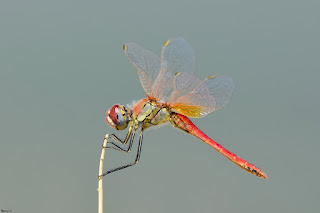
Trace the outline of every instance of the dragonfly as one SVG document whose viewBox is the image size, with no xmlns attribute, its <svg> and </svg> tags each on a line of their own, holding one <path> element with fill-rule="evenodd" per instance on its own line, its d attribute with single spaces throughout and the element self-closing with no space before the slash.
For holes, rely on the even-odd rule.
<svg viewBox="0 0 320 213">
<path fill-rule="evenodd" d="M 129 167 L 139 163 L 140 157 L 144 130 L 159 125 L 170 122 L 172 126 L 198 138 L 211 146 L 241 168 L 259 177 L 267 179 L 267 175 L 254 165 L 236 155 L 225 148 L 201 131 L 189 118 L 200 118 L 223 108 L 230 100 L 235 87 L 232 78 L 220 75 L 212 75 L 203 80 L 201 80 L 193 75 L 195 68 L 195 55 L 192 48 L 184 38 L 174 38 L 166 41 L 163 45 L 160 58 L 152 52 L 142 47 L 135 43 L 126 43 L 123 48 L 125 54 L 137 71 L 140 81 L 142 87 L 147 96 L 133 105 L 124 106 L 119 104 L 114 105 L 106 114 L 106 120 L 109 125 L 119 131 L 124 130 L 128 128 L 128 132 L 124 140 L 122 140 L 114 134 L 109 135 L 110 139 L 113 139 L 106 148 L 111 148 L 115 150 L 127 153 L 130 152 L 137 130 L 140 130 L 137 152 L 135 160 L 131 163 L 106 171 L 103 176 Z M 125 144 L 126 148 L 122 147 Z"/>
</svg>

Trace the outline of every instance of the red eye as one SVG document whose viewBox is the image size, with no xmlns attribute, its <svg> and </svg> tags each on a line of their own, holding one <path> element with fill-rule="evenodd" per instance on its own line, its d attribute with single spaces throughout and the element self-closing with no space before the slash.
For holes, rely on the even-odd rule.
<svg viewBox="0 0 320 213">
<path fill-rule="evenodd" d="M 118 122 L 119 117 L 118 119 L 118 117 L 119 105 L 114 105 L 110 110 L 110 117 L 115 124 L 119 123 Z"/>
<path fill-rule="evenodd" d="M 114 105 L 108 112 L 107 110 L 107 115 L 106 119 L 109 124 L 110 125 L 116 129 L 119 130 L 123 130 L 127 127 L 128 123 L 126 117 L 127 116 L 125 113 L 126 111 L 124 107 L 120 105 Z"/>
</svg>

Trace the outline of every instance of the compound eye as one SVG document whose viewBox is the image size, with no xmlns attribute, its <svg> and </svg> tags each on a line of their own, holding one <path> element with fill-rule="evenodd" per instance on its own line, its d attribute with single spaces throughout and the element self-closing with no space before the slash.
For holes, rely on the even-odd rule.
<svg viewBox="0 0 320 213">
<path fill-rule="evenodd" d="M 114 123 L 118 126 L 120 125 L 124 125 L 125 121 L 121 111 L 121 107 L 119 105 L 115 105 L 111 108 L 110 113 L 110 117 Z"/>
<path fill-rule="evenodd" d="M 119 130 L 125 130 L 128 125 L 128 123 L 126 115 L 126 110 L 124 106 L 120 105 L 114 105 L 108 112 L 107 110 L 107 115 L 106 119 L 109 125 L 110 125 L 116 129 Z"/>
<path fill-rule="evenodd" d="M 111 120 L 110 114 L 110 110 L 108 111 L 107 112 L 106 120 L 109 124 L 110 125 L 113 127 L 115 127 L 116 126 L 112 119 Z"/>
</svg>

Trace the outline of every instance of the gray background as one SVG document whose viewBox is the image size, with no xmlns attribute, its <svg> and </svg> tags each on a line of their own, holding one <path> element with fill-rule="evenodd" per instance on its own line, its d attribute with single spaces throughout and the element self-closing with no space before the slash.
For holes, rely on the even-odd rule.
<svg viewBox="0 0 320 213">
<path fill-rule="evenodd" d="M 105 177 L 105 212 L 317 212 L 319 199 L 319 111 L 320 26 L 319 1 L 272 0 L 266 1 L 247 0 L 213 1 L 146 1 L 72 1 L 68 0 L 46 1 L 26 1 L 0 0 L 0 7 L 0 175 L 0 208 L 14 212 L 97 212 L 97 174 L 103 134 L 114 132 L 105 121 L 105 111 L 116 103 L 128 104 L 145 96 L 136 73 L 122 51 L 122 43 L 133 41 L 159 54 L 164 41 L 170 37 L 183 36 L 196 51 L 198 77 L 203 78 L 212 74 L 223 74 L 232 76 L 237 87 L 233 98 L 226 108 L 205 118 L 193 120 L 204 132 L 230 150 L 259 167 L 269 176 L 268 180 L 261 179 L 240 169 L 209 146 L 193 137 L 168 126 L 145 133 L 140 164 L 131 168 Z M 110 168 L 133 160 L 135 153 L 127 155 L 109 150 L 105 167 Z"/>
</svg>

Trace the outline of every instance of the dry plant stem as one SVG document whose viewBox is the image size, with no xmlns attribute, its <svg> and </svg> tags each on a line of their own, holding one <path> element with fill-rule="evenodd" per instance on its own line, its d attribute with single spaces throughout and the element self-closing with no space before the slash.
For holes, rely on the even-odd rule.
<svg viewBox="0 0 320 213">
<path fill-rule="evenodd" d="M 103 175 L 103 165 L 105 153 L 107 144 L 107 140 L 109 136 L 109 134 L 106 134 L 105 136 L 104 143 L 103 143 L 101 155 L 100 160 L 99 172 L 98 183 L 98 192 L 99 200 L 98 213 L 103 213 Z"/>
</svg>

